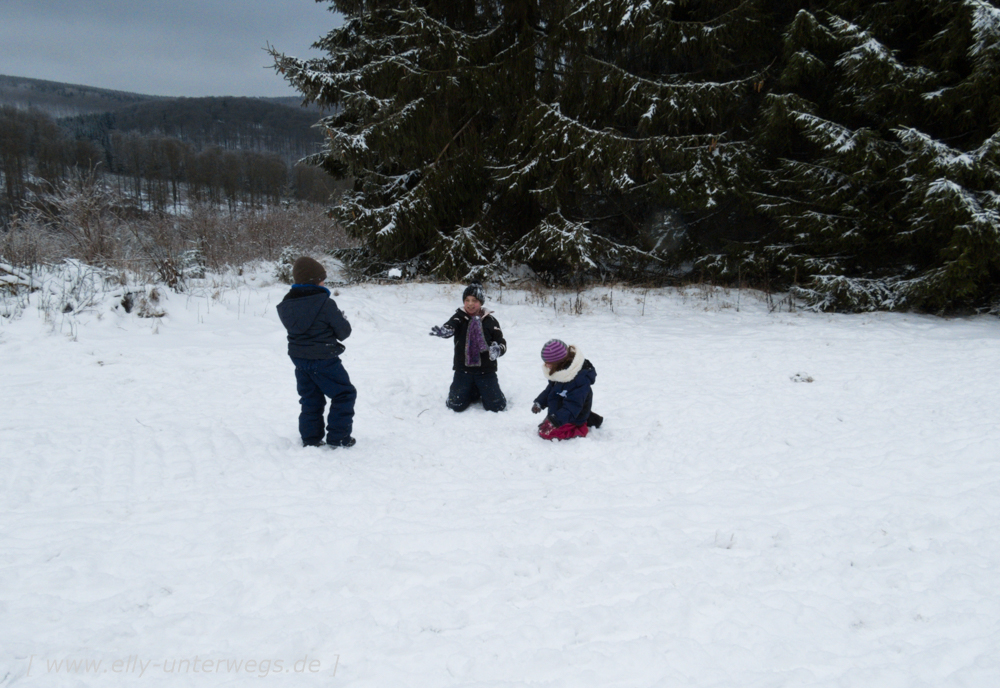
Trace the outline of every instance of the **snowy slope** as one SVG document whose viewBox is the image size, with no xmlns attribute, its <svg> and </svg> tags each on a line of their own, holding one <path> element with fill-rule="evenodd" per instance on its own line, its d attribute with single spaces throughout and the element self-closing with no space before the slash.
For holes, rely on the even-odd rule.
<svg viewBox="0 0 1000 688">
<path fill-rule="evenodd" d="M 440 686 L 710 686 L 748 688 L 780 686 L 996 686 L 1000 677 L 1000 431 L 996 424 L 1000 329 L 995 318 L 945 319 L 900 314 L 853 316 L 774 312 L 744 291 L 587 291 L 581 315 L 569 313 L 571 298 L 512 291 L 490 295 L 510 347 L 499 369 L 509 411 L 452 413 L 443 405 L 450 379 L 451 343 L 425 334 L 460 305 L 460 285 L 341 286 L 335 298 L 355 328 L 343 360 L 359 392 L 352 450 L 304 449 L 297 445 L 295 384 L 274 307 L 287 289 L 258 276 L 237 287 L 164 296 L 162 319 L 142 319 L 104 302 L 94 312 L 47 318 L 31 307 L 18 319 L 0 319 L 0 481 L 0 686 L 186 685 Z M 548 444 L 535 436 L 531 400 L 543 388 L 538 350 L 552 336 L 578 345 L 598 370 L 594 407 L 607 421 L 587 439 Z"/>
</svg>

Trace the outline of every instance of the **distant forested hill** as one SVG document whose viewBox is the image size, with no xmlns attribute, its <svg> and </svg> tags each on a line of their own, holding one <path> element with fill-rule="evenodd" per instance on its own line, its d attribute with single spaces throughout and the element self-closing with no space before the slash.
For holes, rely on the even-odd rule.
<svg viewBox="0 0 1000 688">
<path fill-rule="evenodd" d="M 298 163 L 301 159 L 319 151 L 324 138 L 315 125 L 324 114 L 316 107 L 302 107 L 300 97 L 264 98 L 226 97 L 186 98 L 156 97 L 39 80 L 0 76 L 0 230 L 7 226 L 19 209 L 82 174 L 109 175 L 114 187 L 138 209 L 159 212 L 182 207 L 189 202 L 203 202 L 235 208 L 278 204 L 287 199 L 323 204 L 328 202 L 337 185 L 321 168 Z"/>
<path fill-rule="evenodd" d="M 139 103 L 167 99 L 160 97 L 29 78 L 0 75 L 0 105 L 7 105 L 22 109 L 34 108 L 45 112 L 55 118 L 84 114 L 113 111 Z"/>
<path fill-rule="evenodd" d="M 256 98 L 230 97 L 207 97 L 203 98 L 177 98 L 142 102 L 109 112 L 90 114 L 61 119 L 59 123 L 73 138 L 91 140 L 107 148 L 114 133 L 133 133 L 148 137 L 161 137 L 178 139 L 198 149 L 216 146 L 226 150 L 247 150 L 276 153 L 289 162 L 317 152 L 323 137 L 314 126 L 320 116 L 317 111 Z"/>
<path fill-rule="evenodd" d="M 7 105 L 22 109 L 34 108 L 45 112 L 54 118 L 113 111 L 144 102 L 176 100 L 174 97 L 132 93 L 88 86 L 6 75 L 0 75 L 0 105 Z M 319 107 L 313 104 L 303 108 L 301 96 L 259 98 L 261 101 L 319 113 Z"/>
<path fill-rule="evenodd" d="M 266 98 L 226 97 L 181 98 L 146 95 L 36 79 L 0 75 L 0 106 L 10 106 L 20 110 L 37 109 L 56 119 L 72 138 L 92 141 L 108 149 L 113 133 L 180 139 L 197 149 L 215 146 L 228 150 L 248 150 L 276 153 L 290 163 L 316 151 L 323 138 L 313 126 L 323 114 L 316 106 L 303 107 L 299 96 Z"/>
</svg>

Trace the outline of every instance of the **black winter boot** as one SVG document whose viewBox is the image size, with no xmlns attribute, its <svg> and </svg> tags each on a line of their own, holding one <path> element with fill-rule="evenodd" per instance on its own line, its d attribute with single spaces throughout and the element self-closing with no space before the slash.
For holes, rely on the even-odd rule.
<svg viewBox="0 0 1000 688">
<path fill-rule="evenodd" d="M 588 417 L 587 422 L 588 427 L 595 428 L 595 429 L 600 428 L 603 421 L 603 417 L 591 411 Z"/>
</svg>

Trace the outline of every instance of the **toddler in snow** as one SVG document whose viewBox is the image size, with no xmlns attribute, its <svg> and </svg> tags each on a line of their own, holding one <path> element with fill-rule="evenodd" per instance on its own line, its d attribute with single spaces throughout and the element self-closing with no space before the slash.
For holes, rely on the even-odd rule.
<svg viewBox="0 0 1000 688">
<path fill-rule="evenodd" d="M 277 307 L 280 320 L 288 332 L 288 353 L 294 365 L 301 410 L 299 418 L 299 432 L 304 446 L 321 446 L 324 442 L 324 411 L 327 397 L 331 397 L 331 405 L 325 428 L 326 444 L 332 447 L 350 447 L 356 443 L 351 435 L 356 397 L 356 390 L 339 358 L 346 348 L 340 342 L 351 334 L 351 326 L 333 300 L 329 290 L 324 286 L 326 271 L 320 263 L 304 255 L 295 261 L 292 271 L 294 284 Z"/>
<path fill-rule="evenodd" d="M 472 283 L 463 291 L 463 305 L 443 326 L 433 326 L 430 335 L 445 338 L 454 337 L 454 374 L 446 405 L 457 413 L 463 411 L 473 402 L 481 399 L 484 409 L 496 412 L 503 411 L 506 406 L 506 400 L 499 386 L 497 375 L 497 359 L 506 352 L 506 345 L 500 325 L 491 311 L 484 308 L 485 292 L 480 284 Z"/>
<path fill-rule="evenodd" d="M 593 398 L 592 386 L 596 379 L 596 370 L 589 360 L 585 359 L 576 346 L 568 346 L 560 340 L 552 339 L 545 344 L 541 352 L 543 363 L 543 375 L 548 381 L 547 386 L 534 401 L 532 412 L 537 414 L 543 409 L 548 409 L 548 416 L 539 426 L 539 436 L 548 440 L 560 440 L 587 436 L 589 427 L 599 428 L 604 419 L 591 410 Z"/>
</svg>

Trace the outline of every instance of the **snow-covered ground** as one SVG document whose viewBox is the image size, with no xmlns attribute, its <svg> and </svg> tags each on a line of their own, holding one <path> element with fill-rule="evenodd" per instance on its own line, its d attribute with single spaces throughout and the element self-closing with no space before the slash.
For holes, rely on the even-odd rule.
<svg viewBox="0 0 1000 688">
<path fill-rule="evenodd" d="M 359 392 L 352 450 L 304 449 L 297 445 L 295 381 L 274 307 L 286 289 L 261 273 L 233 286 L 162 295 L 163 319 L 138 318 L 106 300 L 79 315 L 45 315 L 31 304 L 20 318 L 0 318 L 0 481 L 0 686 L 261 685 L 434 688 L 438 686 L 659 687 L 991 687 L 1000 684 L 1000 434 L 997 421 L 1000 324 L 995 318 L 946 319 L 896 314 L 846 316 L 774 311 L 748 292 L 591 290 L 582 297 L 582 314 L 570 313 L 571 297 L 512 291 L 490 296 L 510 346 L 499 373 L 510 407 L 503 414 L 445 409 L 452 344 L 426 335 L 460 304 L 461 285 L 340 286 L 336 299 L 354 326 L 343 360 Z M 543 388 L 538 351 L 551 336 L 578 345 L 598 370 L 594 407 L 607 421 L 588 438 L 552 444 L 535 437 L 531 400 Z"/>
</svg>

